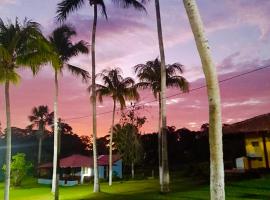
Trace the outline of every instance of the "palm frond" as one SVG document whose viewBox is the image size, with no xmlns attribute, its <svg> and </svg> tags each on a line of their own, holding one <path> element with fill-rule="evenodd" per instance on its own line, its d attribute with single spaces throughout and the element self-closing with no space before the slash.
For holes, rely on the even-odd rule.
<svg viewBox="0 0 270 200">
<path fill-rule="evenodd" d="M 89 72 L 83 69 L 70 64 L 66 64 L 68 70 L 74 75 L 79 76 L 81 77 L 83 82 L 87 83 L 89 80 L 90 76 Z"/>
<path fill-rule="evenodd" d="M 133 78 L 129 77 L 125 78 L 121 81 L 121 84 L 127 87 L 132 86 L 134 86 L 135 82 Z"/>
<path fill-rule="evenodd" d="M 0 67 L 0 83 L 4 83 L 8 81 L 14 84 L 18 84 L 20 82 L 21 78 L 19 74 L 15 71 L 11 70 L 3 69 Z"/>
<path fill-rule="evenodd" d="M 7 61 L 12 62 L 12 57 L 9 52 L 8 52 L 6 48 L 4 48 L 0 43 L 0 59 L 3 61 Z"/>
<path fill-rule="evenodd" d="M 147 89 L 151 87 L 151 83 L 147 82 L 139 82 L 138 84 L 137 82 L 135 86 L 138 88 L 143 89 Z"/>
<path fill-rule="evenodd" d="M 107 21 L 108 18 L 106 8 L 106 4 L 105 6 L 104 0 L 95 0 L 95 3 L 100 7 L 101 15 L 105 17 Z"/>
<path fill-rule="evenodd" d="M 71 44 L 69 48 L 66 48 L 66 51 L 65 60 L 67 60 L 74 56 L 76 56 L 81 53 L 84 54 L 88 54 L 89 52 L 88 46 L 90 46 L 84 41 L 79 41 L 79 42 L 73 45 Z"/>
<path fill-rule="evenodd" d="M 184 77 L 180 76 L 173 76 L 168 79 L 167 80 L 167 87 L 174 87 L 178 88 L 182 91 L 185 92 L 189 92 L 189 84 L 188 82 Z"/>
<path fill-rule="evenodd" d="M 103 103 L 103 97 L 106 96 L 111 96 L 112 94 L 112 93 L 109 88 L 106 87 L 102 85 L 97 84 L 96 86 L 97 88 L 96 90 L 96 94 L 100 103 Z"/>
<path fill-rule="evenodd" d="M 120 109 L 123 110 L 126 106 L 126 101 L 123 95 L 119 95 L 117 98 L 117 102 L 118 101 L 120 105 Z"/>
<path fill-rule="evenodd" d="M 0 32 L 6 32 L 7 30 L 7 28 L 3 20 L 2 19 L 1 17 L 0 19 Z"/>
<path fill-rule="evenodd" d="M 66 20 L 66 19 L 70 13 L 79 9 L 84 5 L 85 1 L 83 0 L 64 0 L 57 4 L 57 9 L 56 14 L 57 12 L 57 17 L 56 17 L 58 21 L 62 22 L 62 21 Z"/>
<path fill-rule="evenodd" d="M 112 0 L 113 2 L 123 8 L 128 8 L 132 7 L 137 10 L 141 11 L 145 11 L 146 13 L 146 10 L 143 4 L 136 0 Z"/>
<path fill-rule="evenodd" d="M 134 86 L 127 88 L 125 92 L 124 93 L 125 98 L 128 100 L 133 100 L 138 101 L 140 98 L 140 96 L 136 86 L 134 84 Z"/>
<path fill-rule="evenodd" d="M 179 63 L 175 63 L 171 65 L 167 65 L 166 68 L 168 74 L 171 75 L 175 75 L 179 73 L 181 74 L 184 73 L 183 65 Z"/>
</svg>

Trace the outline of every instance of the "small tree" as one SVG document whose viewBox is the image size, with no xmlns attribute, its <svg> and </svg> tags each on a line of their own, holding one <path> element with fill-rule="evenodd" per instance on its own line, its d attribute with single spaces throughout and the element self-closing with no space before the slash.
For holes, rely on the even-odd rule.
<svg viewBox="0 0 270 200">
<path fill-rule="evenodd" d="M 139 136 L 138 132 L 135 126 L 129 123 L 123 125 L 119 124 L 115 124 L 113 132 L 114 136 L 114 141 L 115 145 L 123 160 L 126 165 L 131 166 L 131 173 L 133 179 L 134 177 L 134 164 L 138 163 L 141 159 L 142 151 L 142 147 Z"/>
<path fill-rule="evenodd" d="M 28 170 L 32 167 L 32 164 L 26 161 L 24 153 L 17 153 L 16 155 L 12 156 L 11 167 L 11 184 L 15 187 L 17 187 L 21 185 L 23 179 L 27 174 Z M 6 169 L 6 165 L 4 165 L 3 168 L 4 172 Z"/>
<path fill-rule="evenodd" d="M 137 112 L 143 107 L 137 106 L 135 105 L 137 104 L 131 104 L 131 105 L 130 109 L 125 112 L 122 112 L 121 116 L 120 123 L 115 126 L 114 127 L 114 134 L 115 140 L 114 140 L 116 148 L 121 155 L 123 159 L 123 160 L 126 164 L 131 166 L 131 173 L 133 180 L 134 178 L 134 165 L 139 162 L 141 161 L 143 149 L 142 146 L 139 133 L 140 129 L 146 121 L 146 117 L 144 115 L 143 117 L 139 116 Z"/>
</svg>

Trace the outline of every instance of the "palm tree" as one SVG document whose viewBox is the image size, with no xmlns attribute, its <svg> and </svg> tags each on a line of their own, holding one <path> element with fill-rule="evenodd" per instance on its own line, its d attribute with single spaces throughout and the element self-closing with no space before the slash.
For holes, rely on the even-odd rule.
<svg viewBox="0 0 270 200">
<path fill-rule="evenodd" d="M 10 105 L 10 98 L 9 91 L 11 82 L 17 84 L 20 80 L 20 76 L 17 72 L 17 69 L 21 67 L 29 67 L 34 74 L 38 71 L 40 64 L 46 62 L 46 52 L 48 53 L 50 50 L 49 45 L 47 44 L 45 39 L 42 35 L 39 24 L 35 22 L 25 19 L 23 23 L 19 23 L 17 17 L 14 24 L 10 22 L 6 24 L 0 18 L 0 82 L 5 84 L 6 124 L 7 122 L 6 131 L 6 163 L 5 182 L 5 186 L 4 199 L 9 200 L 10 176 L 11 152 L 11 128 Z"/>
<path fill-rule="evenodd" d="M 97 135 L 96 114 L 96 86 L 95 82 L 96 76 L 95 68 L 96 70 L 95 51 L 96 36 L 97 22 L 97 11 L 99 6 L 101 9 L 101 13 L 107 18 L 106 8 L 104 0 L 62 0 L 58 5 L 57 13 L 57 17 L 59 21 L 64 21 L 70 13 L 75 11 L 81 8 L 85 2 L 89 3 L 90 7 L 94 6 L 93 7 L 94 14 L 92 31 L 91 42 L 91 47 L 92 69 L 92 94 L 91 98 L 92 104 L 92 112 L 93 134 L 93 153 L 94 175 L 94 187 L 93 192 L 99 192 L 98 168 L 97 161 L 97 154 L 96 139 Z M 140 2 L 136 0 L 111 0 L 124 8 L 133 7 L 138 10 L 145 10 L 144 6 Z"/>
<path fill-rule="evenodd" d="M 46 126 L 50 125 L 52 121 L 52 119 L 53 113 L 49 113 L 49 109 L 48 106 L 42 105 L 33 108 L 30 116 L 28 116 L 29 120 L 31 123 L 27 128 L 31 130 L 34 128 L 37 128 L 38 148 L 38 160 L 37 164 L 40 164 L 41 162 L 42 148 L 42 142 L 44 135 L 45 129 L 46 131 Z"/>
<path fill-rule="evenodd" d="M 56 56 L 61 64 L 59 68 L 54 68 L 55 73 L 54 78 L 55 87 L 54 110 L 54 141 L 53 172 L 52 187 L 52 191 L 55 195 L 55 199 L 58 199 L 58 182 L 59 176 L 57 162 L 59 158 L 60 149 L 58 143 L 59 143 L 58 138 L 59 138 L 58 133 L 58 93 L 59 88 L 58 83 L 58 73 L 64 71 L 62 70 L 66 68 L 73 74 L 77 76 L 81 76 L 82 80 L 85 82 L 87 82 L 89 78 L 89 73 L 85 70 L 70 64 L 68 62 L 72 57 L 76 56 L 81 53 L 86 54 L 88 53 L 88 48 L 86 42 L 82 41 L 82 40 L 78 42 L 73 44 L 71 40 L 73 36 L 76 36 L 77 34 L 74 28 L 68 25 L 62 25 L 54 30 L 49 38 L 50 43 L 54 50 Z"/>
<path fill-rule="evenodd" d="M 164 118 L 167 117 L 162 115 L 162 101 L 164 101 L 166 97 L 162 95 L 162 73 L 161 69 L 163 64 L 158 59 L 154 59 L 156 60 L 146 62 L 146 64 L 140 64 L 135 66 L 135 72 L 140 81 L 136 86 L 143 89 L 149 88 L 152 90 L 154 97 L 158 99 L 159 105 L 159 121 L 158 125 L 159 133 L 158 139 L 159 149 L 159 172 L 161 188 L 161 192 L 169 192 L 169 171 L 168 166 L 167 143 L 166 128 L 163 127 L 164 123 Z M 182 92 L 188 92 L 189 85 L 186 79 L 179 74 L 183 74 L 183 67 L 180 63 L 176 63 L 169 65 L 165 65 L 165 73 L 166 87 L 175 87 L 179 88 Z"/>
<path fill-rule="evenodd" d="M 161 143 L 159 143 L 159 157 L 163 158 L 159 160 L 159 174 L 160 178 L 161 192 L 168 192 L 169 190 L 169 174 L 167 169 L 168 167 L 167 152 L 168 151 L 163 148 L 166 148 L 167 144 L 166 137 L 165 139 L 166 133 L 166 125 L 167 127 L 166 118 L 166 101 L 165 97 L 166 91 L 166 76 L 165 55 L 163 41 L 162 28 L 160 10 L 159 0 L 155 0 L 156 17 L 157 25 L 157 29 L 159 45 L 161 64 L 160 71 L 161 69 L 161 78 L 160 97 L 161 101 L 160 102 L 160 111 L 159 132 L 159 141 L 161 141 Z"/>
<path fill-rule="evenodd" d="M 121 74 L 122 73 L 120 68 L 116 68 L 114 69 L 104 70 L 98 75 L 101 79 L 103 81 L 103 85 L 97 84 L 96 87 L 96 93 L 98 98 L 100 102 L 103 102 L 103 98 L 104 96 L 108 96 L 112 98 L 113 102 L 112 127 L 111 125 L 109 147 L 109 184 L 111 187 L 112 183 L 112 148 L 113 130 L 115 118 L 116 105 L 117 101 L 120 105 L 120 109 L 122 110 L 125 108 L 126 104 L 126 100 L 137 100 L 139 99 L 139 95 L 136 88 L 135 86 L 134 88 L 135 82 L 132 78 L 128 77 L 124 78 Z"/>
<path fill-rule="evenodd" d="M 216 68 L 214 62 L 212 58 L 208 41 L 205 34 L 202 20 L 200 16 L 199 10 L 195 0 L 183 0 L 192 30 L 196 43 L 199 54 L 201 59 L 203 71 L 204 71 L 207 87 L 209 106 L 209 132 L 210 154 L 210 191 L 212 200 L 225 200 L 224 181 L 224 167 L 223 158 L 222 135 L 222 123 L 221 114 L 220 93 L 217 75 Z"/>
</svg>

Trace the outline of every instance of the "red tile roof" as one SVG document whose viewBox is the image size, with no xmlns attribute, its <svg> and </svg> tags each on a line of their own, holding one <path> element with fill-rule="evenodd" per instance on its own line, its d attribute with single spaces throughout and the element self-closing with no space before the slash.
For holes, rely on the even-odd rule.
<svg viewBox="0 0 270 200">
<path fill-rule="evenodd" d="M 60 167 L 63 168 L 67 168 L 71 167 L 69 168 L 84 167 L 89 167 L 93 166 L 93 159 L 89 156 L 85 156 L 77 154 L 61 159 L 60 162 Z"/>
<path fill-rule="evenodd" d="M 270 113 L 266 113 L 268 114 L 263 114 L 243 121 L 228 125 L 223 128 L 223 133 L 227 134 L 236 133 L 241 133 L 253 132 L 266 131 L 270 131 Z"/>
<path fill-rule="evenodd" d="M 69 168 L 86 167 L 93 167 L 93 158 L 89 156 L 85 156 L 77 154 L 74 154 L 74 155 L 64 158 L 60 160 L 60 168 Z M 98 165 L 108 165 L 109 161 L 109 155 L 100 155 L 98 158 Z M 47 163 L 39 165 L 39 168 L 52 168 L 54 164 L 50 163 Z M 112 157 L 113 163 L 121 159 L 119 155 L 113 155 L 113 159 Z"/>
<path fill-rule="evenodd" d="M 109 155 L 102 155 L 98 157 L 98 165 L 109 165 Z M 117 155 L 112 155 L 112 160 L 114 164 L 115 162 L 121 159 L 120 155 L 116 154 Z"/>
</svg>

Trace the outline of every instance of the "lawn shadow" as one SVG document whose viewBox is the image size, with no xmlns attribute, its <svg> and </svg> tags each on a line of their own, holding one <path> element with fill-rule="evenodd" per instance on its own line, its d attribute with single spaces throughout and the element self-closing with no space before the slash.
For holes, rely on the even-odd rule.
<svg viewBox="0 0 270 200">
<path fill-rule="evenodd" d="M 183 180 L 184 181 L 180 181 L 174 182 L 174 186 L 172 187 L 172 191 L 167 194 L 161 193 L 159 191 L 158 183 L 156 187 L 146 187 L 140 190 L 134 190 L 134 188 L 131 188 L 131 190 L 127 190 L 122 192 L 116 193 L 118 192 L 113 192 L 113 187 L 111 191 L 101 191 L 100 193 L 96 194 L 90 193 L 87 195 L 78 199 L 79 200 L 139 200 L 137 199 L 144 200 L 160 200 L 181 199 L 202 200 L 208 198 L 199 198 L 200 194 L 196 197 L 194 197 L 194 195 L 187 196 L 186 192 L 190 192 L 195 190 L 197 189 L 201 191 L 203 185 L 201 184 L 188 184 Z M 208 194 L 208 189 L 204 188 L 203 192 L 207 192 Z M 72 200 L 74 199 L 68 198 L 62 199 L 64 200 Z"/>
<path fill-rule="evenodd" d="M 243 185 L 237 184 L 231 184 L 228 186 L 235 188 L 251 189 L 260 190 L 265 190 L 270 191 L 270 186 L 265 185 L 263 186 L 259 185 L 261 186 L 256 186 L 258 185 L 254 186 Z"/>
<path fill-rule="evenodd" d="M 246 193 L 244 194 L 239 196 L 239 198 L 244 199 L 256 199 L 265 200 L 269 200 L 270 199 L 270 195 L 258 194 L 254 194 Z"/>
<path fill-rule="evenodd" d="M 100 192 L 102 193 L 89 197 L 89 195 L 88 195 L 82 198 L 77 199 L 80 200 L 171 200 L 172 198 L 172 196 L 170 195 L 166 195 L 158 193 L 149 192 L 138 194 L 115 194 Z M 204 200 L 205 198 L 192 197 L 188 196 L 182 196 L 181 193 L 178 197 L 177 195 L 177 199 L 188 200 L 188 199 L 193 200 Z M 75 200 L 71 198 L 70 198 L 66 198 L 62 200 Z"/>
</svg>

